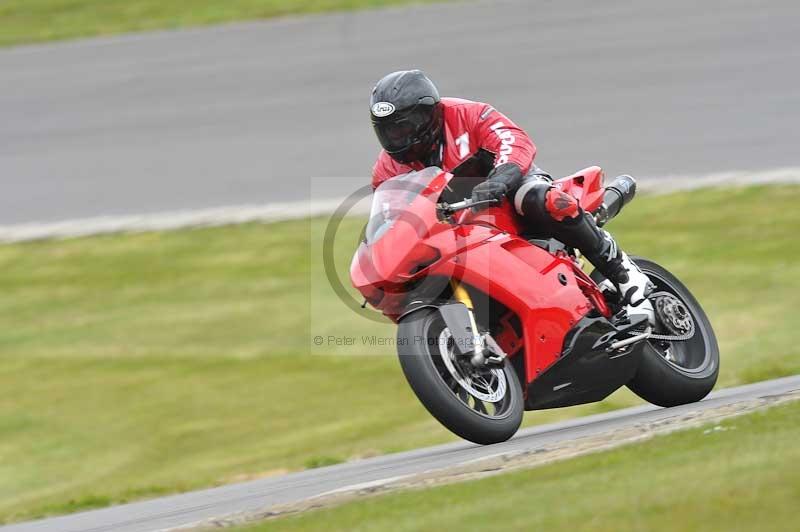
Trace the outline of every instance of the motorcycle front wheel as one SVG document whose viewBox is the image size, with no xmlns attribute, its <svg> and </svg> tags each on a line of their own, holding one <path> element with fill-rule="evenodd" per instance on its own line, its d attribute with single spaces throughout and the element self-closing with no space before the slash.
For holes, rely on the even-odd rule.
<svg viewBox="0 0 800 532">
<path fill-rule="evenodd" d="M 472 442 L 485 445 L 506 441 L 516 433 L 521 423 L 524 410 L 522 388 L 515 371 L 508 361 L 499 366 L 474 367 L 468 357 L 461 356 L 456 353 L 453 337 L 437 310 L 432 308 L 425 308 L 413 313 L 402 320 L 399 325 L 397 342 L 400 365 L 409 384 L 421 403 L 439 422 L 456 435 Z"/>
</svg>

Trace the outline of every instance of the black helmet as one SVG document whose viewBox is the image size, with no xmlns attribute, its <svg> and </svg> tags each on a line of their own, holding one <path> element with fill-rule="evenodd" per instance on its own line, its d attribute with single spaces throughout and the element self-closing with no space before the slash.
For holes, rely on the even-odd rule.
<svg viewBox="0 0 800 532">
<path fill-rule="evenodd" d="M 398 162 L 406 164 L 417 161 L 428 164 L 432 156 L 439 146 L 443 129 L 443 113 L 438 90 L 428 77 L 419 70 L 393 72 L 380 80 L 373 90 L 370 103 L 372 124 L 382 146 L 389 155 Z"/>
</svg>

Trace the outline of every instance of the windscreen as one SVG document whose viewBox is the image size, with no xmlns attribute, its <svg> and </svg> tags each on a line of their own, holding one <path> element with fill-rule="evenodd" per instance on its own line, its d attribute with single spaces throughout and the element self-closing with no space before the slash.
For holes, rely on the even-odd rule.
<svg viewBox="0 0 800 532">
<path fill-rule="evenodd" d="M 365 233 L 366 243 L 371 244 L 378 240 L 392 226 L 395 221 L 429 184 L 442 171 L 436 167 L 429 167 L 423 170 L 400 175 L 385 181 L 376 188 L 373 198 L 370 216 Z"/>
</svg>

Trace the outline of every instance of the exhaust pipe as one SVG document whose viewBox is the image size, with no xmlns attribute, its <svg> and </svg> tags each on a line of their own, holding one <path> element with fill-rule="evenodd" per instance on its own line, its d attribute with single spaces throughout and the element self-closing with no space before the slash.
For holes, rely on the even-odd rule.
<svg viewBox="0 0 800 532">
<path fill-rule="evenodd" d="M 621 175 L 614 179 L 612 183 L 605 188 L 603 204 L 595 215 L 598 226 L 602 226 L 616 216 L 622 209 L 626 205 L 633 199 L 636 193 L 636 181 L 631 175 Z"/>
</svg>

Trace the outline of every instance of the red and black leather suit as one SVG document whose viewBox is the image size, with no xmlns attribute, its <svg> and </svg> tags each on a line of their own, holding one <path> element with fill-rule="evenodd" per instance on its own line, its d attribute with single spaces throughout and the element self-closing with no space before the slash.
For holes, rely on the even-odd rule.
<svg viewBox="0 0 800 532">
<path fill-rule="evenodd" d="M 439 149 L 428 161 L 414 161 L 407 164 L 400 163 L 382 150 L 373 168 L 372 177 L 373 188 L 391 177 L 430 166 L 437 166 L 457 176 L 486 177 L 487 181 L 475 189 L 480 194 L 479 188 L 499 187 L 514 204 L 516 210 L 527 222 L 531 234 L 542 237 L 554 237 L 567 245 L 578 249 L 594 264 L 607 263 L 613 241 L 597 227 L 591 217 L 583 212 L 575 199 L 552 186 L 552 178 L 533 164 L 537 149 L 530 137 L 510 119 L 490 105 L 458 98 L 441 98 L 444 122 Z"/>
</svg>

